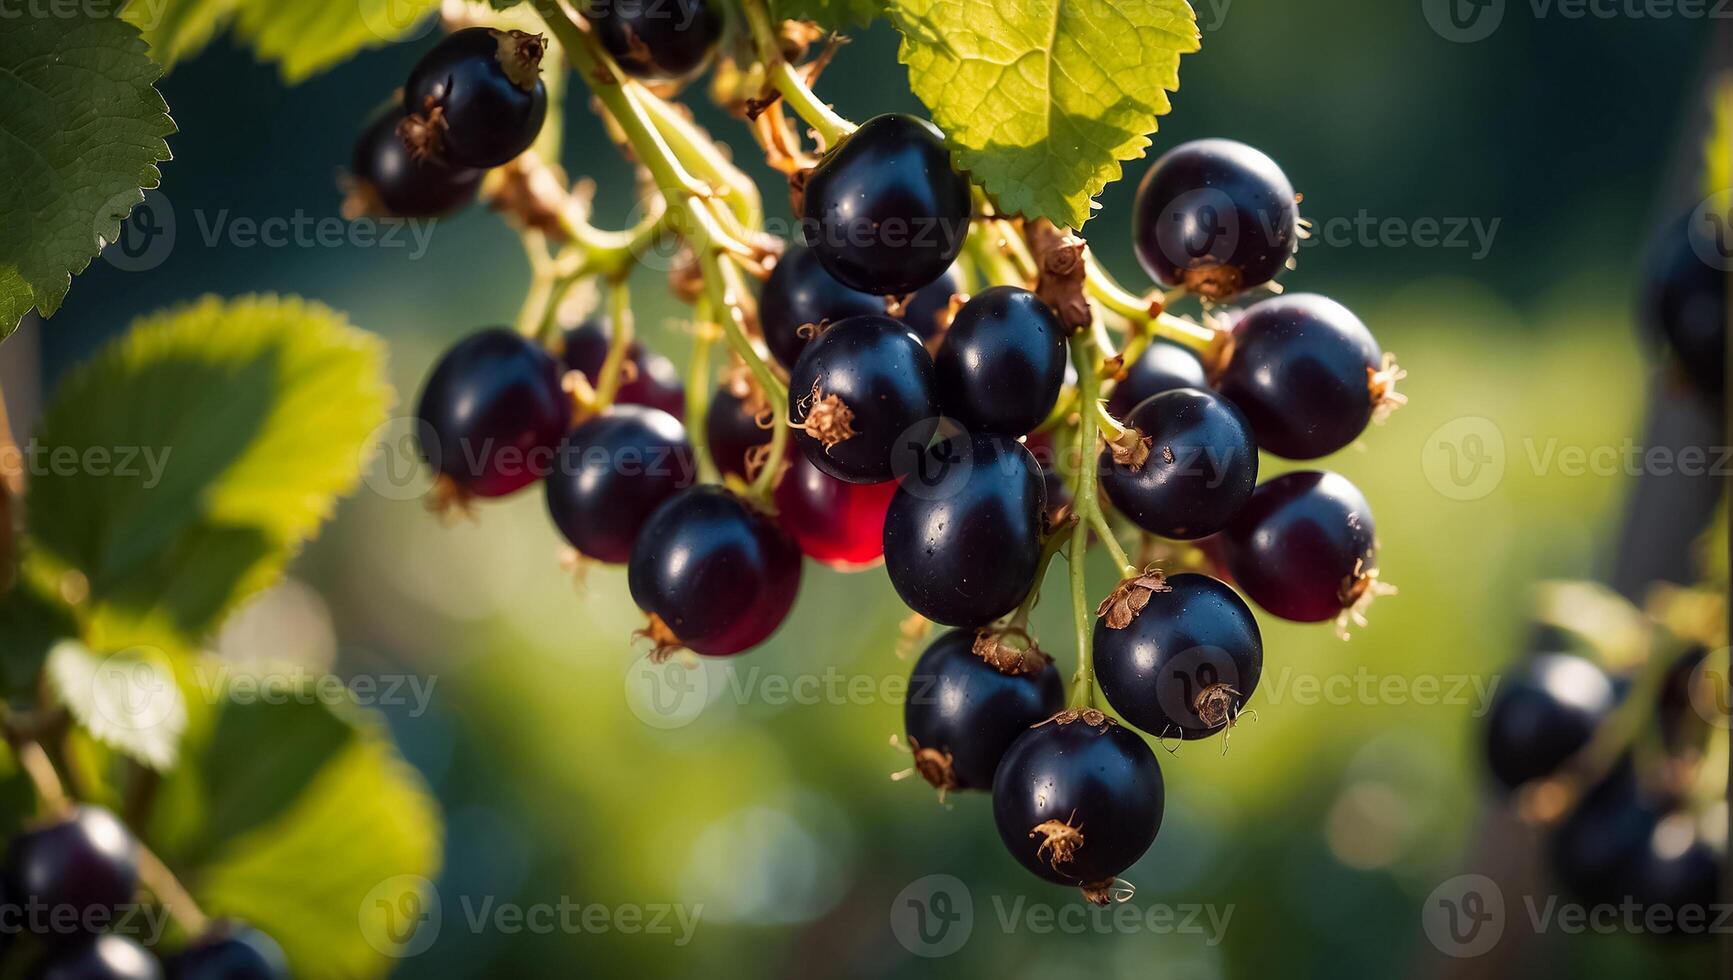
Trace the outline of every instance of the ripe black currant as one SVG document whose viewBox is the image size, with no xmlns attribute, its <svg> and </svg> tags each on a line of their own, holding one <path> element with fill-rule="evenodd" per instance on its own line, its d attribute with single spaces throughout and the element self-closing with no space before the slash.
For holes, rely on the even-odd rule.
<svg viewBox="0 0 1733 980">
<path fill-rule="evenodd" d="M 116 934 L 107 934 L 87 938 L 73 945 L 51 951 L 30 972 L 31 980 L 162 980 L 163 973 L 157 962 L 145 948 L 131 939 Z"/>
<path fill-rule="evenodd" d="M 285 954 L 272 938 L 256 929 L 241 923 L 222 923 L 166 963 L 168 980 L 287 980 L 290 974 Z"/>
<path fill-rule="evenodd" d="M 1569 654 L 1550 654 L 1534 657 L 1501 686 L 1494 700 L 1486 728 L 1485 752 L 1492 774 L 1501 785 L 1513 789 L 1535 779 L 1549 776 L 1587 744 L 1618 701 L 1612 682 L 1600 668 L 1588 660 Z"/>
<path fill-rule="evenodd" d="M 1187 349 L 1171 342 L 1157 340 L 1150 345 L 1139 359 L 1127 369 L 1125 377 L 1117 381 L 1107 400 L 1107 410 L 1117 419 L 1124 420 L 1136 406 L 1154 395 L 1179 388 L 1210 389 L 1207 374 L 1198 356 Z"/>
<path fill-rule="evenodd" d="M 678 419 L 684 419 L 685 387 L 678 370 L 671 360 L 634 340 L 628 347 L 623 377 L 615 398 L 616 403 L 641 405 L 662 410 Z M 593 387 L 598 383 L 611 342 L 612 330 L 606 317 L 596 316 L 563 331 L 561 359 L 565 369 L 580 372 Z"/>
<path fill-rule="evenodd" d="M 1661 819 L 1661 809 L 1643 791 L 1628 759 L 1578 803 L 1575 809 L 1552 831 L 1547 847 L 1552 870 L 1564 887 L 1587 904 L 1619 903 L 1631 896 L 1633 873 Z"/>
<path fill-rule="evenodd" d="M 1049 882 L 1080 886 L 1091 901 L 1107 905 L 1115 879 L 1141 857 L 1159 832 L 1164 806 L 1164 787 L 1159 765 L 1149 746 L 1135 733 L 1093 709 L 1065 712 L 1024 732 L 1005 753 L 992 784 L 994 818 L 1003 843 L 1024 867 Z"/>
<path fill-rule="evenodd" d="M 832 276 L 854 289 L 880 296 L 900 296 L 922 288 L 942 276 L 961 253 L 968 231 L 972 207 L 969 180 L 953 171 L 942 134 L 927 121 L 903 114 L 887 114 L 870 119 L 827 155 L 812 172 L 804 189 L 803 226 L 806 241 Z"/>
<path fill-rule="evenodd" d="M 1697 390 L 1710 397 L 1719 397 L 1725 389 L 1728 272 L 1705 260 L 1704 254 L 1720 257 L 1724 261 L 1733 260 L 1717 243 L 1720 239 L 1708 228 L 1695 228 L 1696 213 L 1672 224 L 1652 250 L 1646 299 L 1647 319 L 1674 352 L 1675 358 Z"/>
<path fill-rule="evenodd" d="M 542 37 L 520 31 L 475 27 L 454 31 L 423 56 L 411 71 L 403 91 L 403 107 L 407 116 L 398 130 L 406 145 L 419 158 L 432 158 L 458 167 L 489 168 L 509 162 L 532 144 L 539 133 L 547 112 L 546 88 L 540 77 L 540 63 L 545 50 Z"/>
<path fill-rule="evenodd" d="M 623 563 L 631 558 L 640 529 L 659 505 L 696 481 L 694 454 L 680 422 L 661 410 L 619 404 L 571 431 L 561 444 L 546 485 L 548 507 L 555 524 L 580 554 L 604 563 Z"/>
<path fill-rule="evenodd" d="M 1245 417 L 1233 404 L 1211 392 L 1195 389 L 1176 389 L 1152 397 L 1134 409 L 1124 423 L 1142 437 L 1140 445 L 1113 445 L 1100 454 L 1101 484 L 1112 504 L 1142 529 L 1162 537 L 1187 540 L 1210 536 L 1225 527 L 1251 496 L 1258 470 L 1257 448 Z"/>
<path fill-rule="evenodd" d="M 1715 905 L 1720 901 L 1721 866 L 1725 860 L 1724 846 L 1701 833 L 1694 815 L 1682 810 L 1668 814 L 1660 820 L 1645 846 L 1638 853 L 1631 872 L 1630 895 L 1646 909 L 1659 907 L 1671 911 L 1675 917 L 1685 913 L 1713 918 Z"/>
<path fill-rule="evenodd" d="M 1121 590 L 1140 590 L 1141 611 L 1117 603 L 1119 592 L 1104 607 L 1094 627 L 1094 664 L 1098 684 L 1112 706 L 1127 723 L 1160 738 L 1202 739 L 1233 725 L 1258 684 L 1264 663 L 1260 630 L 1249 607 L 1229 586 L 1207 575 L 1187 573 L 1161 580 L 1152 576 L 1122 585 Z"/>
<path fill-rule="evenodd" d="M 713 396 L 706 418 L 706 438 L 714 463 L 723 474 L 746 478 L 749 474 L 749 455 L 772 441 L 773 432 L 759 423 L 760 417 L 751 410 L 750 396 L 744 397 L 731 385 L 723 385 Z M 770 418 L 767 412 L 763 419 L 769 424 Z"/>
<path fill-rule="evenodd" d="M 928 646 L 912 670 L 904 712 L 905 732 L 917 771 L 938 790 L 991 790 L 997 766 L 1011 744 L 1032 726 L 1054 716 L 1064 704 L 1062 678 L 1050 658 L 1037 653 L 1025 657 L 1012 674 L 990 664 L 973 650 L 977 635 L 971 631 L 949 631 Z"/>
<path fill-rule="evenodd" d="M 422 390 L 417 411 L 422 456 L 431 467 L 464 494 L 495 498 L 516 491 L 547 474 L 555 447 L 570 425 L 573 403 L 561 385 L 559 364 L 535 342 L 505 328 L 489 328 L 459 341 L 440 358 Z"/>
<path fill-rule="evenodd" d="M 1249 501 L 1221 535 L 1221 551 L 1234 580 L 1253 602 L 1274 615 L 1300 622 L 1325 622 L 1366 603 L 1377 591 L 1375 524 L 1366 498 L 1351 482 L 1336 473 L 1309 471 L 1284 474 L 1257 486 Z"/>
<path fill-rule="evenodd" d="M 1012 286 L 995 286 L 975 296 L 958 311 L 935 356 L 939 404 L 944 413 L 970 430 L 1018 437 L 1032 431 L 1046 419 L 1059 397 L 1067 363 L 1064 327 L 1046 303 L 1030 291 Z"/>
<path fill-rule="evenodd" d="M 687 489 L 661 505 L 643 527 L 628 567 L 628 584 L 635 603 L 652 618 L 647 634 L 660 650 L 681 646 L 707 656 L 726 656 L 752 648 L 770 636 L 785 619 L 794 602 L 801 577 L 801 552 L 791 537 L 767 517 L 719 486 L 709 485 Z"/>
<path fill-rule="evenodd" d="M 897 488 L 895 481 L 876 484 L 852 484 L 832 477 L 812 465 L 803 455 L 795 453 L 775 490 L 774 499 L 778 509 L 778 523 L 792 535 L 803 553 L 824 565 L 844 571 L 856 571 L 879 564 L 883 555 L 886 514 Z"/>
<path fill-rule="evenodd" d="M 725 22 L 718 3 L 707 0 L 664 0 L 655 3 L 642 0 L 588 0 L 579 6 L 596 31 L 605 48 L 628 74 L 639 78 L 658 81 L 681 80 L 701 72 L 714 52 L 722 35 Z"/>
<path fill-rule="evenodd" d="M 1045 514 L 1044 482 L 1038 465 L 1022 444 L 1003 436 L 977 435 L 946 440 L 924 454 L 915 472 L 905 476 L 892 501 L 885 521 L 884 548 L 888 576 L 907 607 L 942 625 L 967 628 L 983 626 L 1015 609 L 1027 595 L 1039 570 Z"/>
<path fill-rule="evenodd" d="M 1162 156 L 1145 176 L 1136 195 L 1134 218 L 1135 250 L 1146 271 L 1165 286 L 1184 288 L 1217 301 L 1273 280 L 1293 256 L 1299 241 L 1299 218 L 1294 188 L 1278 165 L 1264 153 L 1242 143 L 1220 138 L 1184 143 Z"/>
<path fill-rule="evenodd" d="M 112 812 L 98 807 L 80 807 L 64 820 L 19 834 L 8 848 L 5 864 L 6 891 L 10 899 L 26 910 L 40 909 L 42 922 L 50 926 L 70 920 L 80 929 L 112 924 L 117 909 L 134 901 L 138 880 L 138 845 L 132 834 Z M 55 930 L 42 937 L 52 942 L 78 938 L 80 932 Z"/>
<path fill-rule="evenodd" d="M 918 338 L 899 321 L 882 316 L 856 316 L 830 326 L 804 349 L 790 375 L 788 412 L 798 446 L 819 469 L 842 480 L 859 483 L 881 483 L 896 477 L 893 455 L 912 443 L 917 449 L 926 444 L 937 422 L 933 360 Z"/>
<path fill-rule="evenodd" d="M 1245 413 L 1256 435 L 1259 448 L 1288 459 L 1315 459 L 1340 450 L 1358 438 L 1377 411 L 1401 403 L 1391 388 L 1400 372 L 1386 362 L 1374 337 L 1354 314 L 1337 302 L 1318 295 L 1298 294 L 1268 299 L 1249 308 L 1234 327 L 1232 355 L 1216 387 Z"/>
<path fill-rule="evenodd" d="M 384 112 L 365 128 L 353 147 L 351 162 L 351 203 L 346 203 L 345 215 L 380 214 L 398 217 L 436 217 L 473 202 L 485 170 L 453 168 L 432 159 L 416 160 L 398 135 L 398 127 L 405 115 L 399 106 Z"/>
<path fill-rule="evenodd" d="M 966 295 L 966 285 L 960 266 L 953 264 L 947 271 L 934 281 L 918 289 L 904 306 L 900 318 L 930 349 L 935 339 L 948 329 L 953 298 Z"/>
<path fill-rule="evenodd" d="M 813 250 L 792 247 L 777 263 L 764 286 L 760 302 L 760 320 L 765 341 L 775 359 L 785 367 L 792 367 L 819 328 L 853 316 L 887 313 L 884 297 L 846 287 L 826 271 Z"/>
</svg>

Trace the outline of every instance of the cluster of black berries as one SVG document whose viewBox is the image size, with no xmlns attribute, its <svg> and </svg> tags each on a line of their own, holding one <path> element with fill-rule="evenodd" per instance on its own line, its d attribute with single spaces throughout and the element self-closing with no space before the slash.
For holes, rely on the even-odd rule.
<svg viewBox="0 0 1733 980">
<path fill-rule="evenodd" d="M 0 962 L 31 959 L 28 975 L 41 980 L 216 980 L 284 980 L 290 975 L 282 949 L 264 933 L 238 922 L 216 923 L 191 945 L 160 963 L 136 940 L 109 930 L 144 925 L 130 914 L 137 910 L 140 856 L 137 841 L 123 823 L 108 810 L 87 806 L 21 833 L 8 846 L 0 888 Z"/>
</svg>

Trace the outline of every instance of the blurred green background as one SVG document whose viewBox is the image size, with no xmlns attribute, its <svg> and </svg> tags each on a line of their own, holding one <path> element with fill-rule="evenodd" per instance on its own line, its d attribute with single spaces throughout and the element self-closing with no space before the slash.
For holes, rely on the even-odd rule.
<svg viewBox="0 0 1733 980">
<path fill-rule="evenodd" d="M 318 595 L 266 599 L 281 616 L 269 642 L 335 645 L 340 673 L 422 675 L 436 684 L 428 710 L 388 709 L 405 753 L 433 786 L 449 819 L 440 925 L 429 949 L 401 965 L 402 976 L 720 975 L 1265 977 L 1433 975 L 1443 963 L 1420 927 L 1426 896 L 1472 863 L 1486 808 L 1475 745 L 1485 691 L 1522 645 L 1531 582 L 1605 574 L 1627 479 L 1534 466 L 1546 447 L 1617 445 L 1637 433 L 1650 366 L 1631 316 L 1643 243 L 1660 219 L 1696 198 L 1676 164 L 1682 146 L 1695 146 L 1709 28 L 1701 19 L 1544 19 L 1516 3 L 1491 39 L 1458 45 L 1430 30 L 1418 0 L 1203 3 L 1204 50 L 1189 59 L 1155 150 L 1208 134 L 1251 141 L 1285 165 L 1314 220 L 1497 221 L 1489 250 L 1336 240 L 1307 247 L 1289 287 L 1329 293 L 1356 309 L 1410 372 L 1410 406 L 1329 463 L 1363 488 L 1377 513 L 1385 578 L 1401 587 L 1351 640 L 1266 619 L 1266 680 L 1225 755 L 1214 741 L 1159 753 L 1168 785 L 1167 823 L 1152 850 L 1130 873 L 1137 909 L 1207 905 L 1228 926 L 1175 931 L 1113 918 L 1042 930 L 1036 910 L 1078 906 L 1074 893 L 1032 880 L 1001 851 L 986 798 L 961 794 L 940 805 L 923 784 L 887 778 L 908 761 L 886 743 L 901 727 L 898 603 L 880 572 L 844 576 L 809 567 L 796 614 L 767 647 L 702 675 L 710 698 L 688 725 L 663 730 L 644 723 L 630 694 L 638 619 L 618 570 L 595 570 L 580 588 L 564 570 L 538 493 L 483 509 L 479 524 L 444 528 L 416 500 L 367 490 L 347 504 L 295 571 Z M 97 262 L 41 334 L 50 379 L 142 313 L 207 292 L 288 291 L 323 300 L 390 340 L 393 378 L 407 406 L 435 353 L 464 332 L 513 317 L 529 277 L 513 233 L 481 209 L 438 224 L 428 249 L 234 247 L 201 237 L 219 219 L 334 215 L 351 136 L 433 38 L 366 54 L 294 89 L 223 40 L 161 85 L 180 128 L 162 188 L 179 225 L 175 249 L 158 269 L 134 274 Z M 490 898 L 497 905 L 571 902 L 617 909 L 680 906 L 698 922 L 692 935 L 590 929 L 518 934 L 468 921 Z M 1557 933 L 1522 942 L 1526 953 L 1569 975 L 1701 974 L 1704 950 Z M 819 87 L 848 116 L 915 108 L 887 27 L 859 33 Z M 893 903 L 934 873 L 965 881 L 974 924 L 961 948 L 942 958 L 919 957 L 892 932 Z M 1467 416 L 1487 420 L 1506 444 L 1504 477 L 1473 500 L 1453 500 L 1427 477 L 1434 432 Z M 630 172 L 581 104 L 570 107 L 565 165 L 600 182 L 599 221 L 618 225 L 629 209 Z M 1085 233 L 1122 282 L 1147 284 L 1129 249 L 1128 213 L 1147 160 L 1132 163 Z M 667 291 L 648 278 L 637 292 L 640 327 L 678 361 L 690 343 Z M 1036 626 L 1067 672 L 1074 661 L 1067 610 L 1054 598 L 1039 608 Z M 701 106 L 700 119 L 746 155 L 751 145 L 738 125 Z M 1105 593 L 1113 573 L 1097 555 L 1090 590 Z M 786 197 L 761 166 L 769 204 L 786 214 Z M 818 698 L 778 695 L 801 679 Z"/>
</svg>

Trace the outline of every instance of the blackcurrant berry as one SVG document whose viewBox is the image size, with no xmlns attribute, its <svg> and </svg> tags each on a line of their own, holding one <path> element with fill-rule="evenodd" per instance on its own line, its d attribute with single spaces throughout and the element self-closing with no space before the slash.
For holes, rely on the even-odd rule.
<svg viewBox="0 0 1733 980">
<path fill-rule="evenodd" d="M 926 445 L 937 423 L 933 360 L 918 338 L 900 322 L 883 316 L 856 316 L 830 326 L 805 348 L 790 375 L 788 412 L 798 446 L 819 469 L 842 480 L 860 483 L 882 483 L 896 476 L 893 454 Z"/>
<path fill-rule="evenodd" d="M 1266 154 L 1242 143 L 1219 138 L 1184 143 L 1159 158 L 1140 184 L 1135 200 L 1134 231 L 1136 252 L 1147 273 L 1167 287 L 1182 287 L 1214 301 L 1274 280 L 1293 256 L 1299 243 L 1299 217 L 1294 189 L 1285 174 Z"/>
<path fill-rule="evenodd" d="M 624 375 L 615 397 L 615 403 L 641 405 L 661 410 L 679 419 L 684 419 L 685 387 L 678 370 L 671 360 L 634 340 L 628 347 L 622 370 Z M 611 342 L 612 330 L 606 317 L 597 316 L 563 331 L 561 360 L 566 369 L 579 372 L 594 387 L 599 381 Z"/>
<path fill-rule="evenodd" d="M 1486 729 L 1485 744 L 1486 757 L 1494 778 L 1505 787 L 1513 789 L 1535 779 L 1549 776 L 1586 745 L 1618 702 L 1612 682 L 1598 666 L 1578 656 L 1550 653 L 1533 658 L 1501 686 L 1493 702 Z"/>
<path fill-rule="evenodd" d="M 829 274 L 811 249 L 791 248 L 777 263 L 764 286 L 760 301 L 760 320 L 765 341 L 775 359 L 785 367 L 792 367 L 819 328 L 853 316 L 887 314 L 884 297 L 859 291 L 844 285 Z"/>
<path fill-rule="evenodd" d="M 1232 725 L 1257 687 L 1263 664 L 1262 636 L 1250 608 L 1228 585 L 1206 575 L 1188 573 L 1161 580 L 1152 576 L 1122 585 L 1121 591 L 1140 590 L 1141 611 L 1109 601 L 1094 628 L 1094 665 L 1098 684 L 1112 706 L 1126 722 L 1159 738 L 1203 739 Z"/>
<path fill-rule="evenodd" d="M 652 617 L 648 634 L 660 648 L 683 647 L 708 656 L 726 656 L 752 648 L 767 639 L 785 619 L 794 602 L 801 576 L 801 553 L 793 539 L 774 522 L 722 488 L 711 485 L 690 488 L 662 504 L 643 527 L 628 567 L 628 584 L 635 603 Z"/>
<path fill-rule="evenodd" d="M 1369 505 L 1359 489 L 1336 473 L 1309 471 L 1285 474 L 1262 483 L 1220 537 L 1221 550 L 1234 581 L 1258 606 L 1282 618 L 1303 622 L 1321 622 L 1339 617 L 1346 610 L 1355 609 L 1377 593 L 1375 525 Z"/>
<path fill-rule="evenodd" d="M 443 354 L 425 383 L 417 409 L 422 456 L 431 467 L 465 494 L 495 498 L 516 491 L 547 474 L 555 448 L 571 423 L 572 401 L 561 385 L 559 363 L 534 342 L 506 328 L 490 328 L 465 338 Z"/>
<path fill-rule="evenodd" d="M 966 295 L 966 286 L 960 266 L 953 264 L 945 273 L 931 283 L 918 289 L 904 307 L 900 319 L 928 346 L 948 328 L 953 298 Z"/>
<path fill-rule="evenodd" d="M 1117 382 L 1107 400 L 1107 410 L 1117 419 L 1124 420 L 1135 407 L 1154 395 L 1179 388 L 1210 389 L 1207 374 L 1199 358 L 1189 350 L 1174 343 L 1159 340 L 1150 344 L 1142 356 L 1128 368 L 1125 377 Z"/>
<path fill-rule="evenodd" d="M 779 523 L 793 536 L 803 553 L 826 566 L 845 571 L 861 570 L 876 565 L 883 557 L 885 516 L 897 488 L 895 481 L 878 484 L 853 484 L 833 478 L 812 465 L 802 454 L 793 454 L 788 470 L 782 476 L 774 494 Z"/>
<path fill-rule="evenodd" d="M 351 160 L 351 176 L 354 182 L 350 200 L 345 206 L 345 216 L 377 214 L 399 217 L 436 217 L 473 202 L 485 171 L 450 167 L 431 159 L 416 160 L 396 132 L 405 115 L 399 106 L 382 114 L 367 126 L 354 145 Z"/>
<path fill-rule="evenodd" d="M 1133 410 L 1124 423 L 1143 439 L 1136 446 L 1114 445 L 1100 454 L 1101 484 L 1112 504 L 1141 528 L 1160 537 L 1188 540 L 1208 536 L 1224 528 L 1250 498 L 1256 481 L 1258 463 L 1256 447 L 1246 418 L 1233 404 L 1211 392 L 1194 389 L 1176 389 L 1151 397 Z"/>
<path fill-rule="evenodd" d="M 1027 730 L 1061 711 L 1064 694 L 1061 677 L 1051 659 L 1037 653 L 1025 658 L 1016 673 L 1006 673 L 973 651 L 977 635 L 971 631 L 950 631 L 929 645 L 912 670 L 904 711 L 905 732 L 917 771 L 938 790 L 991 790 L 998 763 L 1012 743 Z"/>
<path fill-rule="evenodd" d="M 31 980 L 162 980 L 163 973 L 157 962 L 146 949 L 131 939 L 116 934 L 106 934 L 85 939 L 73 945 L 49 952 L 30 972 Z"/>
<path fill-rule="evenodd" d="M 81 931 L 59 931 L 58 924 L 71 920 L 77 930 L 102 928 L 114 923 L 118 908 L 133 902 L 138 883 L 138 845 L 133 835 L 111 811 L 85 805 L 64 820 L 20 834 L 9 846 L 4 864 L 7 896 L 30 916 L 29 924 L 50 927 L 44 939 L 57 942 L 79 938 Z"/>
<path fill-rule="evenodd" d="M 290 975 L 286 957 L 281 948 L 271 937 L 247 925 L 236 923 L 223 923 L 183 951 L 166 961 L 168 980 L 287 980 Z"/>
<path fill-rule="evenodd" d="M 884 548 L 888 577 L 907 607 L 942 625 L 966 628 L 981 627 L 1014 610 L 1027 595 L 1039 570 L 1046 505 L 1042 474 L 1034 459 L 1020 443 L 1002 436 L 977 435 L 946 440 L 927 452 L 914 472 L 904 478 L 892 501 L 885 521 Z"/>
<path fill-rule="evenodd" d="M 1030 291 L 1012 286 L 995 286 L 973 297 L 956 315 L 935 357 L 939 402 L 944 414 L 970 430 L 1016 437 L 1028 433 L 1045 421 L 1057 401 L 1065 376 L 1067 361 L 1064 327 L 1046 303 Z"/>
<path fill-rule="evenodd" d="M 773 433 L 770 429 L 759 424 L 760 417 L 751 410 L 750 397 L 743 397 L 731 386 L 725 385 L 716 391 L 706 415 L 706 438 L 714 463 L 723 474 L 745 478 L 749 476 L 749 455 L 771 442 Z M 767 413 L 763 420 L 770 424 L 770 418 Z"/>
<path fill-rule="evenodd" d="M 540 77 L 540 63 L 545 50 L 542 37 L 520 31 L 475 27 L 454 31 L 424 55 L 411 71 L 403 91 L 403 107 L 407 117 L 398 130 L 406 145 L 419 158 L 432 158 L 457 167 L 488 168 L 507 163 L 530 147 L 541 130 L 547 111 L 546 88 Z"/>
<path fill-rule="evenodd" d="M 1631 871 L 1630 895 L 1645 908 L 1665 908 L 1677 916 L 1686 913 L 1704 918 L 1699 921 L 1711 922 L 1717 913 L 1712 909 L 1720 900 L 1721 867 L 1725 859 L 1724 848 L 1700 833 L 1694 814 L 1677 810 L 1661 819 L 1644 847 L 1638 853 Z"/>
<path fill-rule="evenodd" d="M 1592 789 L 1552 832 L 1547 846 L 1551 867 L 1563 887 L 1587 904 L 1620 903 L 1632 895 L 1633 875 L 1662 817 L 1659 808 L 1642 790 L 1628 759 L 1598 786 Z"/>
<path fill-rule="evenodd" d="M 922 288 L 942 276 L 961 253 L 968 231 L 972 206 L 969 181 L 954 171 L 941 133 L 927 121 L 903 114 L 885 114 L 869 120 L 826 155 L 810 175 L 804 190 L 803 225 L 806 241 L 832 276 L 854 289 L 880 296 L 900 296 Z"/>
<path fill-rule="evenodd" d="M 1216 387 L 1246 414 L 1261 449 L 1288 459 L 1315 459 L 1340 450 L 1360 436 L 1376 412 L 1401 403 L 1390 387 L 1401 374 L 1386 364 L 1378 344 L 1362 322 L 1341 304 L 1319 295 L 1299 294 L 1268 299 L 1249 308 L 1234 327 L 1232 355 Z"/>
<path fill-rule="evenodd" d="M 682 80 L 700 72 L 714 53 L 722 35 L 725 22 L 718 3 L 711 0 L 663 0 L 654 3 L 643 0 L 587 0 L 580 7 L 608 51 L 627 73 L 638 78 L 660 81 Z"/>
<path fill-rule="evenodd" d="M 1106 905 L 1115 879 L 1142 856 L 1159 832 L 1164 808 L 1163 780 L 1155 755 L 1141 737 L 1093 709 L 1066 712 L 1021 734 L 1006 752 L 994 777 L 992 795 L 995 822 L 1003 843 L 1024 867 L 1049 882 L 1080 886 L 1090 900 Z"/>
<path fill-rule="evenodd" d="M 548 507 L 555 524 L 570 543 L 584 556 L 605 563 L 623 563 L 631 558 L 640 529 L 658 506 L 696 481 L 695 455 L 680 422 L 661 410 L 619 404 L 571 431 L 561 444 L 546 485 Z"/>
<path fill-rule="evenodd" d="M 1653 248 L 1646 294 L 1647 319 L 1668 345 L 1696 389 L 1709 397 L 1718 397 L 1725 391 L 1727 308 L 1729 273 L 1706 260 L 1705 255 L 1717 257 L 1724 262 L 1733 259 L 1719 243 L 1718 233 L 1707 226 L 1697 227 L 1692 223 L 1698 219 L 1695 213 L 1671 225 Z"/>
</svg>

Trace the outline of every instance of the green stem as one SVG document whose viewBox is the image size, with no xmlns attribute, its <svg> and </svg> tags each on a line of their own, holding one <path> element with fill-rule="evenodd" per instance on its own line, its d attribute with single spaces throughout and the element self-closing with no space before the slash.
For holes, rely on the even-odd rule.
<svg viewBox="0 0 1733 980">
<path fill-rule="evenodd" d="M 1089 529 L 1093 520 L 1099 517 L 1096 462 L 1097 414 L 1093 411 L 1083 411 L 1079 422 L 1077 448 L 1080 462 L 1073 506 L 1080 519 L 1072 530 L 1072 547 L 1069 557 L 1071 594 L 1078 660 L 1069 702 L 1073 708 L 1092 708 L 1096 706 L 1092 651 L 1093 616 L 1089 605 L 1085 572 Z M 1086 406 L 1099 403 L 1100 381 L 1091 331 L 1082 331 L 1071 339 L 1071 353 L 1079 378 L 1079 398 Z"/>
<path fill-rule="evenodd" d="M 1071 539 L 1071 533 L 1079 518 L 1073 513 L 1050 531 L 1044 543 L 1036 574 L 1028 594 L 1011 617 L 1010 624 L 1017 627 L 1026 625 L 1029 615 L 1040 599 L 1043 586 L 1053 559 Z"/>
<path fill-rule="evenodd" d="M 599 413 L 612 404 L 621 386 L 624 365 L 634 337 L 635 325 L 630 303 L 629 282 L 623 277 L 608 282 L 608 304 L 611 338 L 609 349 L 597 381 L 595 407 Z"/>
<path fill-rule="evenodd" d="M 1139 572 L 1120 543 L 1110 523 L 1102 511 L 1097 499 L 1089 509 L 1089 522 L 1120 569 L 1121 578 L 1135 578 Z"/>
<path fill-rule="evenodd" d="M 751 228 L 763 225 L 762 199 L 756 184 L 721 152 L 720 145 L 670 103 L 644 90 L 634 81 L 631 85 L 633 99 L 645 109 L 681 164 L 692 173 L 708 181 L 727 204 L 737 220 Z"/>
<path fill-rule="evenodd" d="M 765 66 L 768 79 L 782 97 L 819 137 L 827 147 L 834 147 L 859 127 L 837 113 L 814 94 L 802 76 L 783 56 L 765 0 L 740 0 L 740 6 L 747 20 L 759 59 Z"/>
<path fill-rule="evenodd" d="M 1208 352 L 1217 341 L 1217 332 L 1211 328 L 1193 324 L 1164 312 L 1163 299 L 1137 296 L 1121 287 L 1092 256 L 1086 258 L 1086 287 L 1091 298 L 1111 313 L 1131 323 L 1134 328 L 1131 340 L 1123 353 L 1126 364 L 1134 363 L 1153 337 L 1166 339 L 1200 352 Z"/>
<path fill-rule="evenodd" d="M 696 337 L 686 375 L 685 422 L 688 440 L 694 451 L 697 472 L 701 479 L 710 480 L 716 471 L 708 442 L 707 421 L 711 399 L 710 354 L 714 339 L 714 331 L 711 321 L 713 314 L 707 301 L 701 300 L 698 312 Z"/>
</svg>

